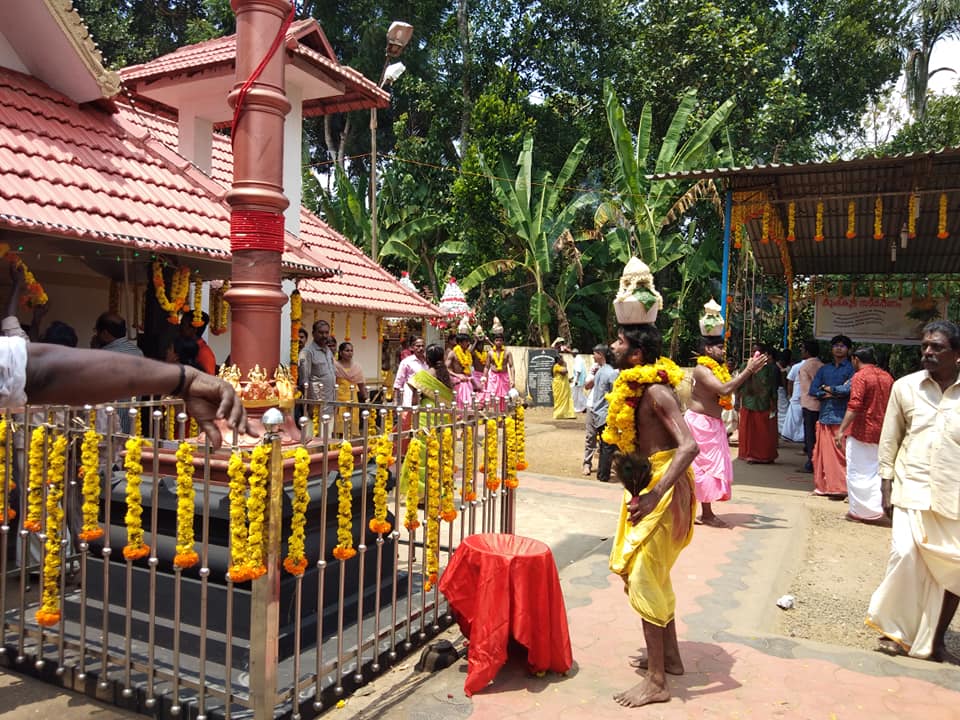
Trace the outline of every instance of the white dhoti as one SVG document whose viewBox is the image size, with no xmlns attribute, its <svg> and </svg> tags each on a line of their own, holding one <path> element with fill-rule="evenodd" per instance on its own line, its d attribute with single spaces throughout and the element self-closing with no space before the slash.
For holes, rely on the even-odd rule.
<svg viewBox="0 0 960 720">
<path fill-rule="evenodd" d="M 912 657 L 926 658 L 931 655 L 945 590 L 960 596 L 960 520 L 950 519 L 929 510 L 910 510 L 894 507 L 891 552 L 885 577 L 871 599 L 865 623 L 897 643 Z"/>
<path fill-rule="evenodd" d="M 879 446 L 857 440 L 851 436 L 846 437 L 846 475 L 849 509 L 849 514 L 860 520 L 875 520 L 883 517 L 881 489 L 881 479 L 879 473 Z"/>
</svg>

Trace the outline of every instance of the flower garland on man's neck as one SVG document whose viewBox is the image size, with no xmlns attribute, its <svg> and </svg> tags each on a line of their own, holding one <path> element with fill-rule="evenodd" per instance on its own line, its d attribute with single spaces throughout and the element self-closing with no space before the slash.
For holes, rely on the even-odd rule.
<svg viewBox="0 0 960 720">
<path fill-rule="evenodd" d="M 426 484 L 425 512 L 426 520 L 425 543 L 425 551 L 426 579 L 424 585 L 424 590 L 429 592 L 437 580 L 439 569 L 439 529 L 440 481 L 439 442 L 436 428 L 431 428 L 427 437 L 427 461 Z"/>
<path fill-rule="evenodd" d="M 490 355 L 493 361 L 494 369 L 498 372 L 502 372 L 504 369 L 506 354 L 506 350 L 498 351 L 492 348 Z"/>
<path fill-rule="evenodd" d="M 722 385 L 728 383 L 731 379 L 730 373 L 726 366 L 705 355 L 702 355 L 697 358 L 697 364 L 707 367 Z M 722 409 L 729 410 L 733 408 L 733 399 L 732 394 L 727 394 L 718 396 L 718 403 Z"/>
<path fill-rule="evenodd" d="M 126 440 L 125 446 L 126 454 L 124 464 L 126 482 L 126 498 L 127 508 L 125 516 L 125 520 L 127 531 L 127 543 L 122 550 L 125 558 L 131 561 L 145 557 L 150 554 L 151 549 L 144 541 L 144 533 L 142 525 L 142 517 L 143 511 L 140 487 L 143 472 L 142 457 L 142 450 L 145 440 L 140 434 L 139 421 L 133 435 Z"/>
<path fill-rule="evenodd" d="M 46 427 L 41 425 L 32 430 L 29 452 L 29 468 L 27 492 L 27 512 L 23 524 L 24 529 L 33 532 L 39 532 L 42 528 L 42 516 L 44 473 L 44 453 L 46 442 Z"/>
<path fill-rule="evenodd" d="M 43 590 L 40 608 L 36 612 L 35 618 L 39 625 L 48 627 L 57 624 L 61 618 L 60 577 L 62 569 L 62 556 L 61 537 L 64 515 L 62 504 L 65 478 L 67 446 L 66 436 L 61 434 L 57 436 L 48 460 L 48 477 L 46 507 L 47 518 L 44 562 L 43 567 Z"/>
<path fill-rule="evenodd" d="M 420 526 L 418 510 L 419 498 L 419 475 L 420 455 L 423 448 L 423 443 L 418 437 L 412 437 L 409 443 L 401 471 L 401 483 L 405 483 L 406 488 L 405 503 L 405 512 L 404 527 L 409 531 L 413 532 Z"/>
<path fill-rule="evenodd" d="M 454 502 L 454 443 L 453 430 L 450 426 L 443 430 L 442 441 L 443 461 L 441 471 L 441 503 L 440 514 L 443 520 L 449 523 L 456 519 L 457 513 Z"/>
<path fill-rule="evenodd" d="M 484 440 L 485 450 L 484 464 L 485 482 L 488 489 L 492 492 L 496 492 L 500 486 L 500 479 L 498 473 L 497 423 L 495 419 L 488 419 L 486 422 L 486 431 Z"/>
<path fill-rule="evenodd" d="M 621 371 L 614 383 L 613 391 L 606 395 L 609 403 L 607 422 L 601 439 L 608 444 L 617 446 L 622 453 L 630 453 L 636 450 L 636 425 L 635 410 L 647 386 L 651 384 L 666 384 L 675 388 L 683 380 L 683 371 L 667 357 L 660 357 L 656 363 L 637 366 Z"/>
<path fill-rule="evenodd" d="M 302 576 L 308 564 L 305 554 L 305 532 L 306 520 L 305 515 L 309 501 L 307 486 L 310 467 L 310 454 L 303 446 L 298 446 L 294 453 L 292 514 L 290 535 L 288 541 L 288 553 L 283 562 L 283 566 L 291 575 Z"/>
<path fill-rule="evenodd" d="M 373 516 L 369 522 L 369 528 L 373 533 L 384 534 L 389 533 L 392 528 L 391 523 L 386 520 L 387 514 L 387 482 L 389 475 L 389 466 L 396 460 L 393 456 L 393 444 L 388 426 L 391 415 L 387 412 L 383 434 L 377 438 L 374 444 L 374 453 L 376 466 L 375 481 L 373 491 L 373 501 L 374 509 Z"/>
<path fill-rule="evenodd" d="M 342 561 L 348 560 L 356 555 L 356 550 L 353 546 L 352 523 L 352 494 L 353 486 L 352 477 L 354 469 L 354 457 L 351 444 L 345 440 L 341 444 L 338 459 L 339 475 L 337 479 L 338 499 L 338 525 L 337 534 L 338 542 L 333 551 L 334 557 Z"/>
<path fill-rule="evenodd" d="M 463 374 L 469 376 L 472 371 L 473 360 L 471 351 L 462 349 L 459 343 L 452 346 L 456 357 L 461 366 Z"/>
<path fill-rule="evenodd" d="M 195 543 L 194 528 L 195 504 L 195 491 L 193 481 L 195 469 L 193 462 L 193 445 L 185 441 L 180 443 L 176 452 L 177 486 L 177 521 L 176 552 L 173 562 L 175 566 L 183 569 L 192 567 L 199 561 L 199 557 L 194 548 Z"/>
<path fill-rule="evenodd" d="M 467 426 L 464 435 L 464 451 L 465 457 L 464 461 L 463 482 L 463 498 L 464 502 L 472 502 L 476 500 L 477 496 L 473 486 L 474 470 L 474 431 L 473 426 Z"/>
<path fill-rule="evenodd" d="M 518 405 L 516 409 L 517 455 L 517 470 L 522 471 L 526 470 L 528 466 L 525 453 L 526 438 L 525 431 L 525 409 L 523 405 Z"/>
<path fill-rule="evenodd" d="M 9 423 L 5 414 L 0 421 L 0 508 L 6 508 L 6 521 L 9 522 L 16 518 L 16 510 L 11 506 L 10 499 L 10 495 L 16 487 L 12 479 L 8 477 L 7 470 L 7 459 L 9 452 Z"/>
<path fill-rule="evenodd" d="M 104 535 L 104 531 L 99 524 L 99 511 L 101 492 L 101 481 L 99 473 L 100 458 L 99 445 L 102 437 L 96 430 L 96 410 L 90 410 L 88 417 L 88 427 L 84 434 L 81 446 L 81 469 L 83 502 L 82 503 L 82 526 L 79 535 L 80 541 L 89 542 L 98 539 Z"/>
</svg>

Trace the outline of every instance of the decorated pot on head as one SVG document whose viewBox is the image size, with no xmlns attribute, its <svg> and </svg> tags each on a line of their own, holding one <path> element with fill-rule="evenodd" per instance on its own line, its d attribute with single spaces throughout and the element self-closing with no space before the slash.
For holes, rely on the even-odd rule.
<svg viewBox="0 0 960 720">
<path fill-rule="evenodd" d="M 613 302 L 618 322 L 622 325 L 645 324 L 654 324 L 663 304 L 662 297 L 655 287 L 649 267 L 639 257 L 632 257 L 625 267 L 621 277 L 619 289 Z"/>
<path fill-rule="evenodd" d="M 493 339 L 499 338 L 503 338 L 505 333 L 504 328 L 500 320 L 497 316 L 494 316 L 490 332 L 490 337 Z"/>
<path fill-rule="evenodd" d="M 699 323 L 701 335 L 707 338 L 713 338 L 722 337 L 724 332 L 724 320 L 721 313 L 723 309 L 719 306 L 712 297 L 709 302 L 705 303 L 703 307 L 703 314 L 700 316 Z"/>
</svg>

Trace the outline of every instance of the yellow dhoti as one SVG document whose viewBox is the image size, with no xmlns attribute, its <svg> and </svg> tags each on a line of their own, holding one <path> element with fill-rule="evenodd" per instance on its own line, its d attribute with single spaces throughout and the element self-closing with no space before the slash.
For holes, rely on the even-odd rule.
<svg viewBox="0 0 960 720">
<path fill-rule="evenodd" d="M 679 554 L 691 542 L 696 506 L 694 495 L 694 477 L 692 469 L 688 469 L 684 477 L 678 480 L 674 487 L 667 491 L 654 510 L 635 525 L 630 524 L 627 505 L 632 497 L 625 490 L 609 563 L 610 570 L 623 578 L 631 605 L 644 620 L 663 628 L 674 619 L 675 598 L 669 573 Z M 649 457 L 653 476 L 647 488 L 651 489 L 662 477 L 673 458 L 675 450 L 656 452 Z"/>
</svg>

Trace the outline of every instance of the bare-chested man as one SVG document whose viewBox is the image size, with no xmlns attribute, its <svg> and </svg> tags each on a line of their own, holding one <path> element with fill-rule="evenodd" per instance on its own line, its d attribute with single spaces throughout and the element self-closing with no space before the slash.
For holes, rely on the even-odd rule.
<svg viewBox="0 0 960 720">
<path fill-rule="evenodd" d="M 455 337 L 455 345 L 447 352 L 446 365 L 453 383 L 457 407 L 462 410 L 471 407 L 474 387 L 473 372 L 473 354 L 471 346 L 471 336 L 467 333 L 458 331 Z"/>
<path fill-rule="evenodd" d="M 636 494 L 625 489 L 610 559 L 610 569 L 623 578 L 631 605 L 641 616 L 647 654 L 633 659 L 632 665 L 645 671 L 642 681 L 613 698 L 622 706 L 635 707 L 671 699 L 664 673 L 682 674 L 684 670 L 679 651 L 675 621 L 675 599 L 669 573 L 681 550 L 691 541 L 695 511 L 693 474 L 689 467 L 699 450 L 682 416 L 678 399 L 673 389 L 680 381 L 683 372 L 673 363 L 660 355 L 662 347 L 660 331 L 652 324 L 622 325 L 613 348 L 620 371 L 612 396 L 604 440 L 617 445 L 616 472 L 626 487 L 631 487 L 631 473 L 650 472 L 650 482 Z M 632 428 L 618 427 L 610 418 L 622 417 L 626 406 L 635 408 Z"/>
<path fill-rule="evenodd" d="M 693 464 L 696 483 L 696 498 L 703 508 L 698 523 L 715 527 L 728 527 L 714 514 L 711 503 L 730 499 L 733 473 L 729 444 L 725 426 L 721 418 L 722 410 L 732 408 L 731 396 L 750 376 L 766 364 L 767 358 L 765 354 L 750 359 L 744 372 L 731 379 L 724 360 L 723 336 L 704 336 L 701 341 L 701 353 L 693 373 L 693 388 L 690 401 L 684 418 L 700 450 Z"/>
</svg>

